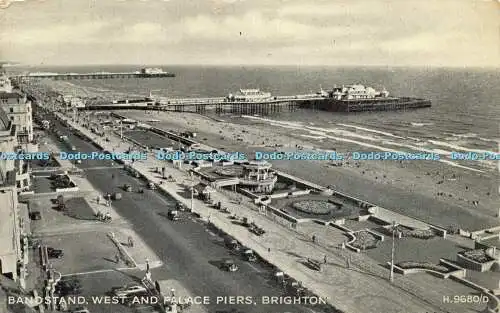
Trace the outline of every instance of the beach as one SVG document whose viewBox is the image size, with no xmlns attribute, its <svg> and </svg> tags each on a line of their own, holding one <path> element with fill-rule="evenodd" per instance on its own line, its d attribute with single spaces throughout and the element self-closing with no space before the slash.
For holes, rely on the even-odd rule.
<svg viewBox="0 0 500 313">
<path fill-rule="evenodd" d="M 346 161 L 337 166 L 332 161 L 272 161 L 274 167 L 324 186 L 332 186 L 336 189 L 375 204 L 407 214 L 446 227 L 456 224 L 463 225 L 465 229 L 475 230 L 500 224 L 496 218 L 498 199 L 497 187 L 498 175 L 493 171 L 479 172 L 452 166 L 436 161 Z M 195 131 L 198 135 L 196 140 L 211 146 L 231 152 L 242 152 L 252 157 L 256 151 L 291 151 L 301 147 L 303 151 L 319 150 L 326 143 L 296 134 L 288 129 L 284 129 L 256 121 L 252 123 L 238 124 L 224 121 L 224 117 L 213 118 L 191 113 L 167 112 L 119 111 L 118 113 L 133 119 L 145 122 L 156 118 L 159 122 L 151 123 L 156 127 L 178 131 Z M 366 151 L 366 148 L 349 142 L 335 142 L 330 148 L 339 152 Z M 476 206 L 472 201 L 480 201 Z"/>
</svg>

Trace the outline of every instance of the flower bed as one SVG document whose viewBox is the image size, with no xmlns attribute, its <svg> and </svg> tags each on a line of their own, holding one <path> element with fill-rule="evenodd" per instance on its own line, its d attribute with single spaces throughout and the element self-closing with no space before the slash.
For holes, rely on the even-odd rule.
<svg viewBox="0 0 500 313">
<path fill-rule="evenodd" d="M 485 250 L 479 249 L 475 250 L 472 250 L 463 252 L 462 254 L 466 257 L 475 261 L 479 263 L 485 263 L 491 261 L 495 260 L 494 259 L 487 255 Z"/>
<path fill-rule="evenodd" d="M 429 239 L 435 237 L 435 236 L 434 232 L 430 229 L 413 229 L 415 230 L 409 229 L 402 229 L 401 232 L 403 237 L 411 237 L 421 239 Z"/>
<path fill-rule="evenodd" d="M 360 231 L 354 234 L 356 237 L 355 242 L 351 243 L 352 246 L 361 250 L 372 249 L 376 247 L 379 241 L 374 235 L 367 231 Z"/>
<path fill-rule="evenodd" d="M 59 189 L 70 188 L 75 187 L 75 185 L 71 180 L 69 176 L 65 175 L 56 175 L 51 177 L 52 182 L 51 184 L 54 189 Z"/>
<path fill-rule="evenodd" d="M 441 265 L 434 264 L 429 262 L 420 262 L 404 261 L 406 262 L 401 262 L 397 264 L 397 265 L 403 269 L 425 269 L 437 271 L 442 273 L 446 273 L 450 271 L 448 267 Z"/>
<path fill-rule="evenodd" d="M 331 203 L 327 201 L 319 200 L 304 200 L 302 201 L 298 201 L 292 204 L 292 207 L 297 210 L 306 213 L 312 214 L 325 215 L 330 214 L 334 210 L 338 208 L 336 205 Z"/>
</svg>

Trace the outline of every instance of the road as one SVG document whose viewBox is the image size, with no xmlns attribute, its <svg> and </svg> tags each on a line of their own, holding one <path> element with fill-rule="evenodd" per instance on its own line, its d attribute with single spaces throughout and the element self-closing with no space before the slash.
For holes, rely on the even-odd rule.
<svg viewBox="0 0 500 313">
<path fill-rule="evenodd" d="M 145 183 L 127 174 L 124 170 L 112 168 L 112 161 L 85 160 L 77 166 L 85 170 L 86 177 L 94 187 L 104 193 L 122 192 L 123 198 L 119 201 L 115 201 L 113 205 L 122 217 L 130 222 L 135 230 L 163 261 L 165 265 L 152 271 L 153 280 L 175 279 L 181 282 L 196 296 L 208 296 L 213 301 L 206 307 L 212 312 L 230 312 L 235 309 L 242 313 L 285 312 L 303 313 L 308 312 L 322 312 L 316 306 L 314 311 L 309 307 L 290 304 L 280 304 L 264 305 L 258 304 L 263 296 L 284 296 L 282 290 L 273 284 L 271 271 L 260 264 L 249 264 L 231 255 L 224 246 L 221 238 L 210 232 L 202 223 L 186 217 L 177 222 L 171 222 L 164 217 L 169 210 L 173 208 L 175 204 L 174 200 L 149 190 L 142 194 L 134 192 L 125 192 L 119 187 L 129 183 L 134 189 L 144 187 Z M 51 118 L 51 125 L 66 134 L 79 152 L 92 152 L 97 150 L 91 143 L 73 135 L 60 123 Z M 215 303 L 215 298 L 221 296 L 251 296 L 256 301 L 257 305 Z M 223 258 L 233 257 L 240 266 L 240 270 L 233 273 L 221 271 L 217 265 Z"/>
</svg>

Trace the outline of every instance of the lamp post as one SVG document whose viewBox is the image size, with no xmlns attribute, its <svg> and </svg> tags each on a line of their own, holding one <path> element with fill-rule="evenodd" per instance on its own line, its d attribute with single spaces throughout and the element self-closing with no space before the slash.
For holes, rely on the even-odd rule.
<svg viewBox="0 0 500 313">
<path fill-rule="evenodd" d="M 193 212 L 194 202 L 194 187 L 193 174 L 194 173 L 190 172 L 191 182 L 191 212 Z"/>
<path fill-rule="evenodd" d="M 394 280 L 394 262 L 395 244 L 395 233 L 398 225 L 397 225 L 395 221 L 394 220 L 392 227 L 392 240 L 391 259 L 390 278 L 390 280 L 391 284 Z"/>
<path fill-rule="evenodd" d="M 122 120 L 120 120 L 120 137 L 122 141 L 123 139 L 123 127 Z"/>
</svg>

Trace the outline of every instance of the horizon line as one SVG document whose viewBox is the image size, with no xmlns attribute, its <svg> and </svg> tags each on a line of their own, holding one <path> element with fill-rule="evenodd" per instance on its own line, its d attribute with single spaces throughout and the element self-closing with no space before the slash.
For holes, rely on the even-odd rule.
<svg viewBox="0 0 500 313">
<path fill-rule="evenodd" d="M 399 64 L 395 65 L 385 64 L 323 64 L 275 64 L 243 63 L 239 64 L 209 63 L 175 63 L 169 64 L 151 63 L 147 64 L 141 63 L 99 63 L 77 64 L 34 64 L 4 61 L 0 61 L 0 67 L 6 68 L 11 67 L 77 67 L 100 66 L 137 66 L 141 67 L 160 66 L 179 66 L 210 67 L 244 67 L 248 66 L 255 67 L 323 67 L 334 68 L 351 67 L 402 68 L 448 68 L 455 69 L 459 68 L 468 69 L 495 69 L 500 68 L 500 65 L 474 65 L 470 66 L 466 65 L 406 65 Z"/>
</svg>

